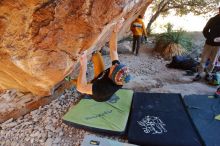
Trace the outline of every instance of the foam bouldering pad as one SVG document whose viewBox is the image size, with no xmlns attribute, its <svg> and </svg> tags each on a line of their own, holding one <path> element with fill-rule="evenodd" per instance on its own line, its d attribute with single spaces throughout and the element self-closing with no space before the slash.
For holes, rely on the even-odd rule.
<svg viewBox="0 0 220 146">
<path fill-rule="evenodd" d="M 64 123 L 77 127 L 97 132 L 102 132 L 110 134 L 117 134 L 121 135 L 125 132 L 128 119 L 132 102 L 133 92 L 132 90 L 120 89 L 107 101 L 105 102 L 97 102 L 94 100 L 90 98 L 85 98 L 81 99 L 79 103 L 71 108 L 64 116 L 63 119 Z"/>
<path fill-rule="evenodd" d="M 132 110 L 130 118 L 130 123 L 128 129 L 128 141 L 135 144 L 139 145 L 154 146 L 201 146 L 201 140 L 192 123 L 187 112 L 183 103 L 182 98 L 180 94 L 158 93 L 154 93 L 136 92 L 133 96 Z"/>
<path fill-rule="evenodd" d="M 136 145 L 125 143 L 119 142 L 114 140 L 106 139 L 108 138 L 103 138 L 92 135 L 86 135 L 85 138 L 84 138 L 82 143 L 81 146 L 136 146 Z"/>
<path fill-rule="evenodd" d="M 217 118 L 220 113 L 220 98 L 210 98 L 210 96 L 206 95 L 189 95 L 184 97 L 184 101 L 186 105 L 190 115 L 194 123 L 194 124 L 202 138 L 206 146 L 220 146 L 220 122 Z"/>
</svg>

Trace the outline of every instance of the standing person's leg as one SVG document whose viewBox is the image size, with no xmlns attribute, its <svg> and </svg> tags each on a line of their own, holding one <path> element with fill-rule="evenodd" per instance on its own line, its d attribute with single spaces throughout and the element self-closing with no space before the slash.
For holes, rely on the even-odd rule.
<svg viewBox="0 0 220 146">
<path fill-rule="evenodd" d="M 103 59 L 103 58 L 100 52 L 95 52 L 92 57 L 92 61 L 94 65 L 94 78 L 96 78 L 99 74 L 105 70 L 105 65 Z"/>
<path fill-rule="evenodd" d="M 133 40 L 132 53 L 134 53 L 136 49 L 136 37 L 137 36 L 133 35 Z"/>
<path fill-rule="evenodd" d="M 200 80 L 201 79 L 201 75 L 204 71 L 207 59 L 209 58 L 211 52 L 210 48 L 211 49 L 210 47 L 212 46 L 206 44 L 205 43 L 204 48 L 201 55 L 201 59 L 200 63 L 198 67 L 198 73 L 193 80 L 196 81 Z"/>
<path fill-rule="evenodd" d="M 137 42 L 136 55 L 138 55 L 140 47 L 141 41 L 141 37 L 143 36 L 137 36 Z"/>
<path fill-rule="evenodd" d="M 215 66 L 215 61 L 217 60 L 218 54 L 220 47 L 216 46 L 211 46 L 213 47 L 209 49 L 211 50 L 210 56 L 209 59 L 210 57 L 210 62 L 208 66 L 206 71 L 208 71 L 205 73 L 210 74 L 211 74 Z"/>
</svg>

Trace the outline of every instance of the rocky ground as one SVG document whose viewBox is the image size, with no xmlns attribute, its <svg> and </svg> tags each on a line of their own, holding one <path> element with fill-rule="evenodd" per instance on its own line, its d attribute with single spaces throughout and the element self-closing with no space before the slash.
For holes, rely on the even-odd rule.
<svg viewBox="0 0 220 146">
<path fill-rule="evenodd" d="M 40 145 L 53 146 L 79 146 L 83 139 L 86 134 L 95 134 L 95 133 L 90 132 L 65 125 L 62 121 L 62 117 L 67 111 L 70 107 L 75 105 L 80 99 L 80 94 L 73 87 L 71 90 L 67 90 L 64 94 L 55 100 L 48 105 L 41 107 L 22 117 L 16 120 L 11 119 L 1 124 L 0 125 L 0 145 L 11 146 L 29 146 L 31 145 L 36 146 Z M 212 95 L 217 87 L 210 86 L 205 83 L 205 81 L 197 82 L 192 82 L 192 76 L 184 76 L 184 71 L 166 68 L 165 66 L 168 62 L 163 59 L 150 48 L 151 44 L 143 44 L 138 57 L 130 53 L 131 48 L 131 44 L 128 40 L 119 45 L 120 57 L 121 62 L 128 65 L 130 69 L 132 77 L 132 81 L 123 87 L 131 89 L 136 91 L 153 92 L 158 92 L 181 93 L 182 95 L 197 94 L 208 94 Z M 97 135 L 103 137 L 107 137 L 121 141 L 126 141 L 126 137 L 110 137 L 106 135 L 96 134 Z M 111 65 L 107 54 L 104 58 L 107 66 Z M 91 67 L 89 69 L 89 73 L 93 71 Z"/>
</svg>

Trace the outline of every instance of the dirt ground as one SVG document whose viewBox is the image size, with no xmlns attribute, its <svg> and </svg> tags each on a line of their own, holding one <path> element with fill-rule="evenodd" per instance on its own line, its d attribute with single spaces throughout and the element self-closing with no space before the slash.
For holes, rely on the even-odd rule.
<svg viewBox="0 0 220 146">
<path fill-rule="evenodd" d="M 153 51 L 153 50 L 154 49 L 147 47 L 151 45 L 144 44 L 140 50 L 139 56 L 134 56 L 133 54 L 129 53 L 124 54 L 120 54 L 120 57 L 121 61 L 129 66 L 133 77 L 133 80 L 124 87 L 129 88 L 136 90 L 135 91 L 157 92 L 164 93 L 164 92 L 171 93 L 181 93 L 182 95 L 197 94 L 207 94 L 211 95 L 215 92 L 216 88 L 215 86 L 211 86 L 209 85 L 203 80 L 199 82 L 192 82 L 193 76 L 188 76 L 184 75 L 185 71 L 174 69 L 167 68 L 165 65 L 169 63 L 170 63 L 170 61 L 166 61 L 158 54 Z"/>
<path fill-rule="evenodd" d="M 75 105 L 80 99 L 80 94 L 73 88 L 72 90 L 68 90 L 61 96 L 49 104 L 38 109 L 16 120 L 10 119 L 4 123 L 0 124 L 0 145 L 11 146 L 26 146 L 32 145 L 36 146 L 40 145 L 53 146 L 79 146 L 83 139 L 86 134 L 95 134 L 102 137 L 106 137 L 117 140 L 126 142 L 127 141 L 125 137 L 111 137 L 106 135 L 94 133 L 65 125 L 62 121 L 62 116 L 67 112 L 70 107 Z M 149 41 L 148 44 L 143 44 L 137 57 L 131 53 L 131 42 L 127 41 L 123 41 L 119 46 L 119 57 L 121 62 L 128 65 L 131 73 L 132 79 L 124 88 L 133 89 L 134 91 L 168 93 L 181 93 L 182 96 L 192 94 L 204 94 L 213 95 L 217 87 L 212 86 L 208 85 L 205 81 L 196 82 L 192 82 L 193 76 L 184 76 L 185 72 L 180 70 L 172 69 L 168 69 L 165 65 L 170 61 L 166 61 L 153 51 L 154 50 L 148 46 L 153 46 Z M 107 68 L 111 64 L 109 56 L 105 54 L 104 58 Z M 92 71 L 92 68 L 90 66 L 88 73 L 89 75 Z"/>
</svg>

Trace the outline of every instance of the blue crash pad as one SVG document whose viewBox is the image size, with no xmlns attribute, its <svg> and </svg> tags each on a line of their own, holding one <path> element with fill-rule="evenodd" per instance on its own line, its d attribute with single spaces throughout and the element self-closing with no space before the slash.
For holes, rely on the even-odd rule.
<svg viewBox="0 0 220 146">
<path fill-rule="evenodd" d="M 204 142 L 206 146 L 220 146 L 220 121 L 215 119 L 215 115 L 216 116 L 220 114 L 220 98 L 209 98 L 209 96 L 207 95 L 190 95 L 184 97 L 184 100 L 190 115 L 194 123 Z"/>
<path fill-rule="evenodd" d="M 183 103 L 182 98 L 180 94 L 156 93 L 135 92 L 133 98 L 132 110 L 130 118 L 130 123 L 128 129 L 128 138 L 129 142 L 139 145 L 150 146 L 201 146 L 201 140 L 194 127 L 187 113 Z"/>
</svg>

